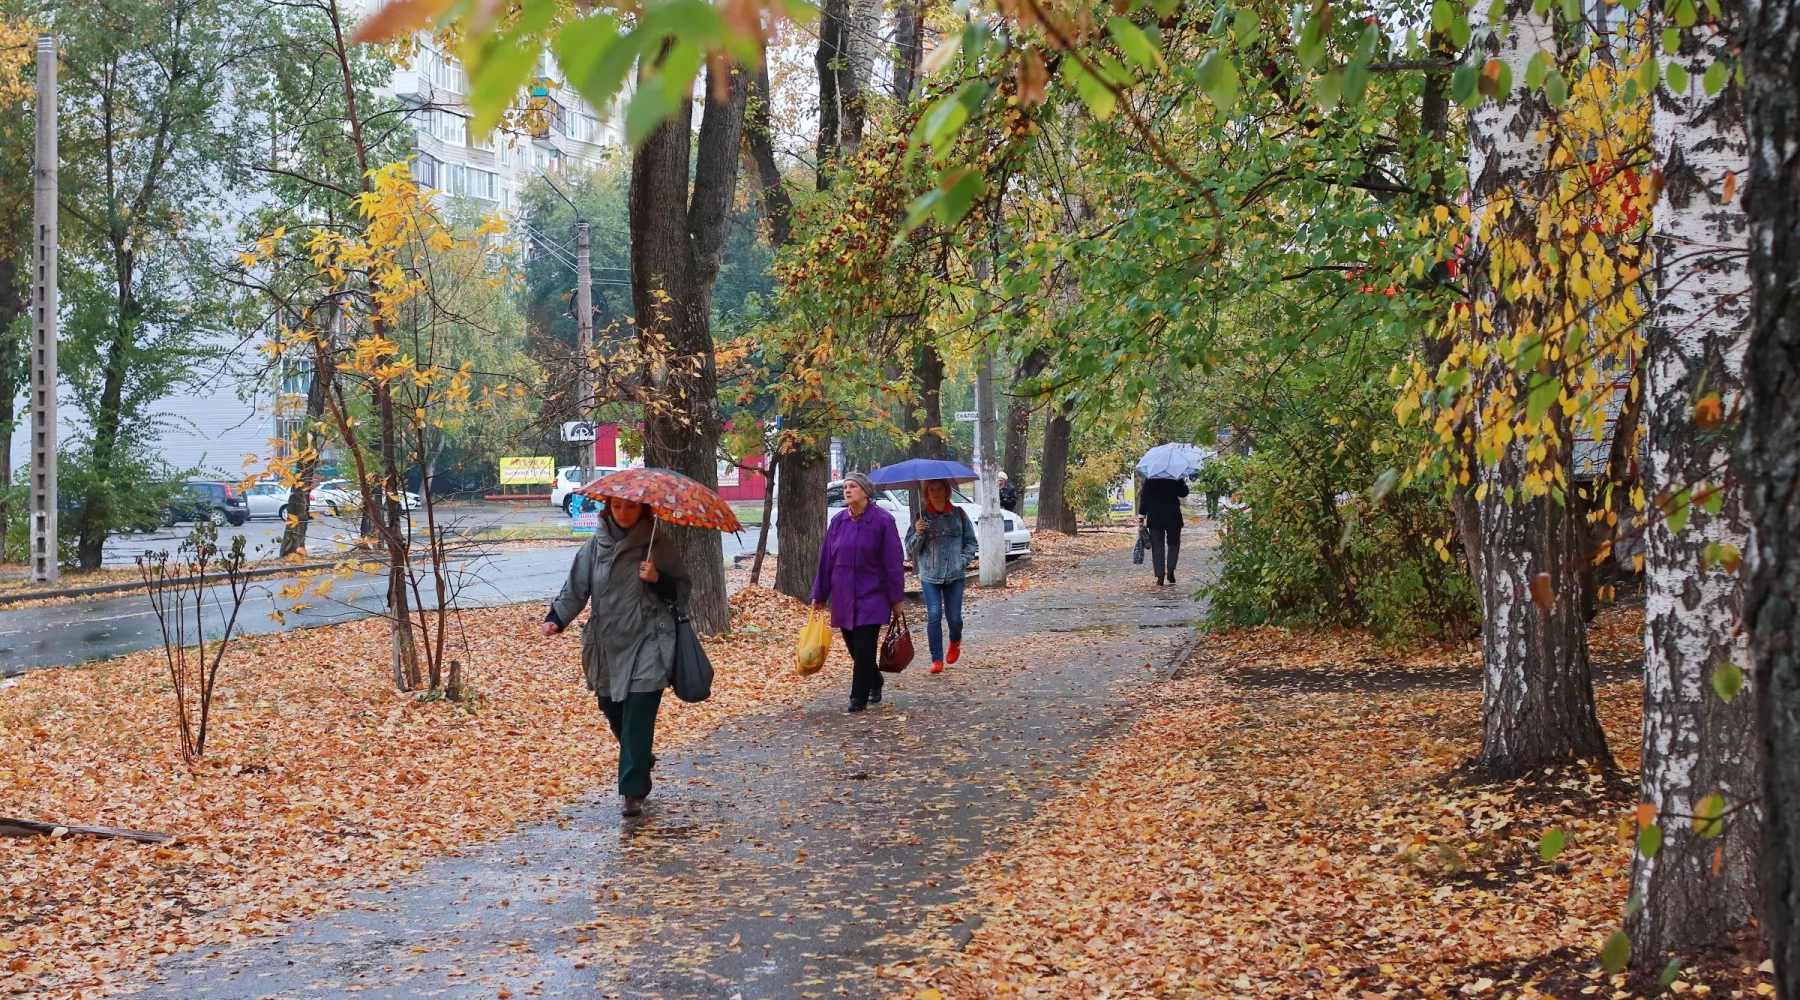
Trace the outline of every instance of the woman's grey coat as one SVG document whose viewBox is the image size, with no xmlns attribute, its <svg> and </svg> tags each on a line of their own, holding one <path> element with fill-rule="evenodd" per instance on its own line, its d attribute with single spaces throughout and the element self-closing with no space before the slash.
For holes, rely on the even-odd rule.
<svg viewBox="0 0 1800 1000">
<path fill-rule="evenodd" d="M 660 580 L 654 587 L 638 578 L 638 567 L 649 549 L 653 519 L 646 515 L 630 529 L 621 529 L 602 514 L 594 535 L 577 553 L 564 588 L 550 608 L 563 628 L 575 620 L 584 604 L 591 605 L 582 638 L 583 663 L 587 686 L 602 698 L 622 703 L 629 693 L 663 690 L 670 682 L 675 640 L 675 622 L 663 594 L 685 601 L 689 585 L 675 545 L 661 529 L 655 540 L 655 560 Z"/>
</svg>

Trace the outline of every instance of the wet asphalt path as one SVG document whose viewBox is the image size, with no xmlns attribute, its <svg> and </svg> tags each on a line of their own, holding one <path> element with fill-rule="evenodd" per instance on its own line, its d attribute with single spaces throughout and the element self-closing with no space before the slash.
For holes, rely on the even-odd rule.
<svg viewBox="0 0 1800 1000">
<path fill-rule="evenodd" d="M 298 924 L 290 934 L 215 957 L 182 956 L 161 966 L 164 981 L 144 989 L 145 998 L 499 997 L 681 997 L 758 1000 L 882 994 L 872 968 L 915 954 L 893 937 L 916 927 L 928 907 L 949 904 L 959 918 L 949 933 L 966 936 L 980 914 L 957 910 L 965 867 L 985 851 L 1003 847 L 1038 802 L 1084 776 L 1084 754 L 1119 730 L 1136 687 L 1164 675 L 1188 644 L 1199 609 L 1173 589 L 1156 589 L 1123 550 L 1092 559 L 1054 585 L 971 601 L 965 659 L 935 678 L 917 666 L 889 680 L 885 703 L 860 717 L 843 713 L 843 695 L 728 724 L 702 744 L 663 756 L 647 815 L 625 822 L 605 788 L 561 817 L 477 849 L 467 858 L 439 860 L 387 890 L 362 892 L 359 907 Z"/>
</svg>

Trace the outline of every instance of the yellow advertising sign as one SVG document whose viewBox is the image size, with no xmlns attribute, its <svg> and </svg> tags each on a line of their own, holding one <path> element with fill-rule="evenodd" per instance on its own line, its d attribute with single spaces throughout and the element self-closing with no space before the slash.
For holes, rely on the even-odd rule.
<svg viewBox="0 0 1800 1000">
<path fill-rule="evenodd" d="M 499 477 L 501 485 L 553 484 L 555 480 L 556 469 L 554 457 L 512 457 L 499 459 Z"/>
</svg>

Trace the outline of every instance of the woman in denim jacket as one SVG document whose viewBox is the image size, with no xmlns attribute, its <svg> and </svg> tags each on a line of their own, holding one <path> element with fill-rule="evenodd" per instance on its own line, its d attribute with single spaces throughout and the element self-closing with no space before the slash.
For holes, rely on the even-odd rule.
<svg viewBox="0 0 1800 1000">
<path fill-rule="evenodd" d="M 977 556 L 979 548 L 974 527 L 966 513 L 950 501 L 950 486 L 948 480 L 931 480 L 923 484 L 923 507 L 920 518 L 906 531 L 906 550 L 918 570 L 927 611 L 927 631 L 933 674 L 941 673 L 946 663 L 955 663 L 959 659 L 962 629 L 962 603 L 967 567 Z M 947 617 L 950 643 L 946 652 L 943 641 L 943 625 Z"/>
</svg>

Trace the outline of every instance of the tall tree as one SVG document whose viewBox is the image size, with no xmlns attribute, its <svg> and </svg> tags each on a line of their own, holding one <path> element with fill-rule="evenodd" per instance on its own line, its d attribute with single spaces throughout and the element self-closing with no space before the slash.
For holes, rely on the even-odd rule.
<svg viewBox="0 0 1800 1000">
<path fill-rule="evenodd" d="M 645 406 L 645 463 L 677 470 L 710 487 L 717 487 L 717 456 L 721 423 L 711 323 L 712 297 L 728 231 L 739 168 L 748 84 L 741 69 L 721 60 L 708 66 L 704 114 L 695 140 L 690 100 L 657 128 L 633 156 L 629 205 L 633 299 L 647 375 Z M 690 612 L 697 627 L 712 633 L 729 629 L 721 540 L 716 532 L 674 528 L 692 584 Z M 653 75 L 656 67 L 647 64 L 641 72 Z"/>
<path fill-rule="evenodd" d="M 62 482 L 76 504 L 71 518 L 80 568 L 97 569 L 106 538 L 121 524 L 143 517 L 144 481 L 155 474 L 153 404 L 187 380 L 219 328 L 222 303 L 212 291 L 202 225 L 224 188 L 220 164 L 240 138 L 231 115 L 229 70 L 252 43 L 245 6 L 228 0 L 117 0 L 107 3 L 58 3 L 53 15 L 63 51 L 63 285 L 69 308 L 62 356 L 74 396 L 89 425 L 72 456 L 75 475 Z"/>
<path fill-rule="evenodd" d="M 1800 9 L 1783 0 L 1746 0 L 1745 26 L 1741 36 L 1746 84 L 1749 176 L 1746 192 L 1752 309 L 1743 439 L 1735 467 L 1743 485 L 1751 527 L 1745 612 L 1753 666 L 1751 687 L 1757 694 L 1757 730 L 1767 765 L 1763 785 L 1764 821 L 1761 914 L 1764 932 L 1776 969 L 1778 997 L 1800 998 L 1800 409 L 1792 404 L 1800 395 L 1800 286 L 1794 279 L 1795 262 L 1800 260 L 1800 75 Z"/>
<path fill-rule="evenodd" d="M 1762 779 L 1752 696 L 1721 698 L 1710 683 L 1715 673 L 1748 662 L 1736 561 L 1749 533 L 1738 487 L 1724 478 L 1730 448 L 1724 408 L 1736 409 L 1744 384 L 1743 363 L 1750 333 L 1748 218 L 1732 190 L 1748 169 L 1742 88 L 1728 80 L 1711 96 L 1701 84 L 1706 65 L 1726 56 L 1731 36 L 1741 28 L 1742 6 L 1726 0 L 1722 24 L 1698 24 L 1684 32 L 1681 51 L 1659 51 L 1659 58 L 1696 66 L 1684 92 L 1665 80 L 1655 99 L 1651 131 L 1664 180 L 1652 220 L 1658 291 L 1646 356 L 1642 417 L 1645 428 L 1640 467 L 1647 496 L 1688 495 L 1688 506 L 1649 521 L 1645 529 L 1646 616 L 1641 800 L 1655 805 L 1662 836 L 1659 850 L 1635 854 L 1631 893 L 1643 903 L 1627 914 L 1635 965 L 1660 969 L 1668 952 L 1715 944 L 1754 913 L 1761 832 L 1757 814 Z M 1732 818 L 1711 828 L 1698 828 L 1691 819 L 1711 796 Z"/>
<path fill-rule="evenodd" d="M 1023 493 L 1026 483 L 1030 426 L 1035 401 L 1019 389 L 1039 375 L 1046 360 L 1042 350 L 1034 350 L 1021 359 L 1015 367 L 1013 379 L 1013 391 L 1009 396 L 1004 459 L 1004 470 L 1015 488 Z"/>
<path fill-rule="evenodd" d="M 1477 766 L 1494 775 L 1515 776 L 1540 765 L 1578 760 L 1611 760 L 1595 707 L 1581 606 L 1580 563 L 1587 555 L 1577 520 L 1558 496 L 1525 490 L 1533 467 L 1529 441 L 1493 425 L 1476 431 L 1508 442 L 1479 469 L 1481 520 L 1480 594 L 1483 613 L 1483 738 Z M 1551 113 L 1548 99 L 1527 85 L 1529 61 L 1538 53 L 1559 51 L 1551 16 L 1535 12 L 1531 0 L 1508 0 L 1487 41 L 1490 59 L 1509 67 L 1513 90 L 1495 93 L 1469 114 L 1468 166 L 1473 220 L 1467 262 L 1474 319 L 1479 335 L 1504 344 L 1520 329 L 1554 314 L 1543 302 L 1503 293 L 1511 263 L 1492 265 L 1495 247 L 1530 238 L 1538 224 L 1533 208 L 1556 182 L 1539 132 Z M 1496 359 L 1478 377 L 1484 398 L 1525 398 L 1541 374 L 1531 370 L 1520 372 Z M 1568 469 L 1568 432 L 1550 435 L 1549 454 L 1536 468 Z M 1484 408 L 1485 417 L 1504 419 L 1505 408 Z"/>
</svg>

